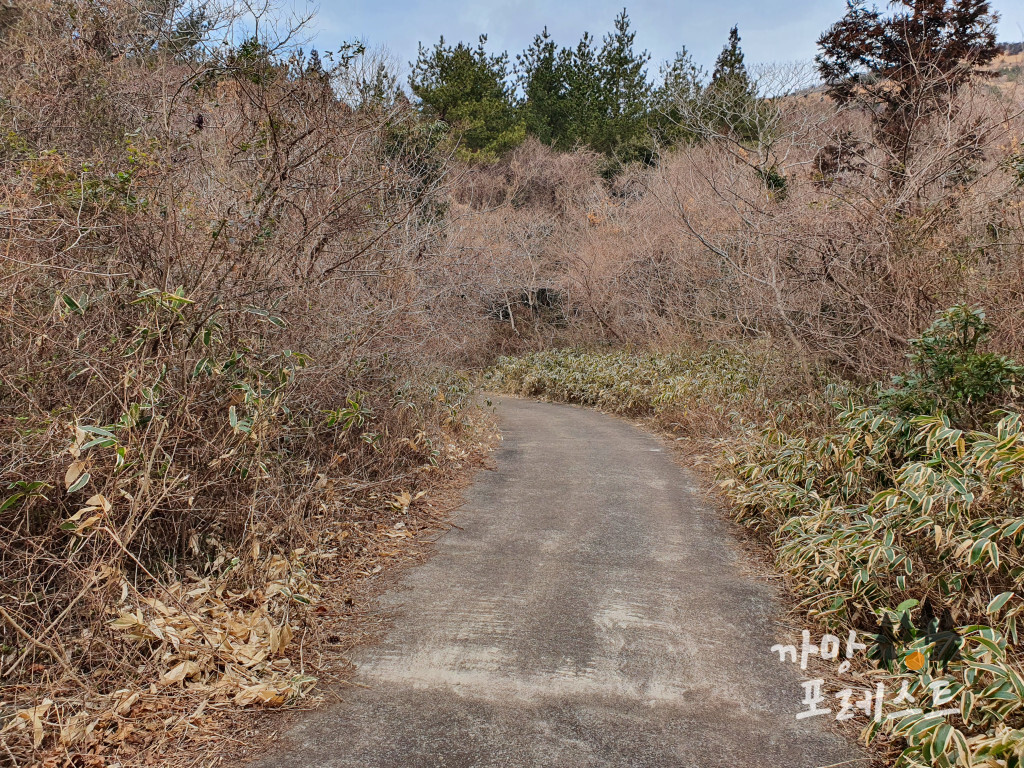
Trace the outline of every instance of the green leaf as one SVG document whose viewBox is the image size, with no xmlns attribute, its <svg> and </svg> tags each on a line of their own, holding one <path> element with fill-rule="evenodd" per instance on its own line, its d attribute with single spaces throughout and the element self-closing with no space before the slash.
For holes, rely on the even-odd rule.
<svg viewBox="0 0 1024 768">
<path fill-rule="evenodd" d="M 998 665 L 979 662 L 972 662 L 971 666 L 977 670 L 989 672 L 996 679 L 1006 679 L 1006 670 L 1002 667 Z"/>
<path fill-rule="evenodd" d="M 0 512 L 5 511 L 10 508 L 21 499 L 23 498 L 24 494 L 20 493 L 16 493 L 3 501 L 0 505 Z"/>
<path fill-rule="evenodd" d="M 1003 533 L 1004 536 L 1011 536 L 1018 532 L 1022 528 L 1024 528 L 1024 518 L 1013 522 L 1006 526 Z"/>
<path fill-rule="evenodd" d="M 83 472 L 67 490 L 68 494 L 76 492 L 85 486 L 90 480 L 90 472 Z"/>
<path fill-rule="evenodd" d="M 969 723 L 970 716 L 973 710 L 976 701 L 976 697 L 970 689 L 965 688 L 962 695 L 961 708 L 960 706 L 962 718 L 965 723 Z"/>
<path fill-rule="evenodd" d="M 936 731 L 932 739 L 933 749 L 933 754 L 937 756 L 946 753 L 952 736 L 952 728 L 948 723 L 943 723 Z"/>
<path fill-rule="evenodd" d="M 986 610 L 988 614 L 997 614 L 1001 609 L 1009 600 L 1015 596 L 1014 591 L 1008 591 L 1002 593 L 993 599 L 988 605 Z"/>
<path fill-rule="evenodd" d="M 953 487 L 964 499 L 968 504 L 974 501 L 974 495 L 968 490 L 961 480 L 953 476 L 947 476 L 946 479 L 949 485 Z"/>
<path fill-rule="evenodd" d="M 65 305 L 74 312 L 80 315 L 84 315 L 84 310 L 81 305 L 70 296 L 66 294 L 62 294 L 61 297 Z"/>
<path fill-rule="evenodd" d="M 1005 651 L 1000 647 L 998 643 L 993 640 L 990 640 L 986 637 L 977 637 L 973 640 L 980 645 L 983 645 L 997 657 L 1001 657 Z"/>
<path fill-rule="evenodd" d="M 956 744 L 958 759 L 962 764 L 969 764 L 967 756 L 971 753 L 965 736 L 958 729 L 953 729 L 952 736 Z"/>
<path fill-rule="evenodd" d="M 192 378 L 198 378 L 204 374 L 211 374 L 213 370 L 212 360 L 210 358 L 204 357 L 197 362 L 192 373 Z"/>
<path fill-rule="evenodd" d="M 990 541 L 982 539 L 974 543 L 971 549 L 969 560 L 971 565 L 977 565 L 981 560 L 988 548 Z"/>
<path fill-rule="evenodd" d="M 989 540 L 988 543 L 987 550 L 989 554 L 990 561 L 994 569 L 998 569 L 1000 561 L 999 552 L 998 548 L 993 541 Z"/>
<path fill-rule="evenodd" d="M 99 437 L 88 442 L 81 447 L 81 450 L 87 450 L 94 447 L 109 447 L 116 444 L 116 439 L 101 437 Z"/>
</svg>

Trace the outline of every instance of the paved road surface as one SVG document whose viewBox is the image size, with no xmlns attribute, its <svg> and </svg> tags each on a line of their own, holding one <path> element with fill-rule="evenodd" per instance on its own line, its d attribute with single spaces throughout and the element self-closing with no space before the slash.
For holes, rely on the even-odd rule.
<svg viewBox="0 0 1024 768">
<path fill-rule="evenodd" d="M 783 665 L 768 650 L 778 640 L 771 594 L 761 583 L 739 572 L 739 555 L 727 529 L 657 439 L 617 419 L 579 408 L 508 399 L 498 405 L 505 440 L 496 455 L 497 470 L 480 472 L 456 521 L 462 527 L 444 535 L 430 561 L 409 571 L 402 588 L 391 592 L 384 607 L 397 618 L 382 643 L 361 652 L 357 680 L 370 689 L 344 688 L 345 701 L 310 716 L 279 740 L 276 751 L 257 764 L 262 768 L 476 768 L 507 767 L 810 768 L 854 761 L 858 754 L 819 719 L 796 722 L 803 694 L 792 664 Z"/>
</svg>

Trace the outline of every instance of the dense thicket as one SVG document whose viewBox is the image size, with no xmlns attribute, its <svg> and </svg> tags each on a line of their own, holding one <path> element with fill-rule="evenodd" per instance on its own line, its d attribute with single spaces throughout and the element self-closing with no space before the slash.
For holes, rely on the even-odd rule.
<svg viewBox="0 0 1024 768">
<path fill-rule="evenodd" d="M 0 29 L 0 235 L 0 604 L 0 663 L 5 715 L 24 709 L 2 742 L 28 762 L 32 745 L 83 755 L 118 745 L 141 762 L 154 735 L 127 737 L 119 725 L 146 690 L 143 712 L 159 712 L 161 694 L 188 707 L 185 689 L 207 690 L 222 701 L 280 703 L 293 699 L 309 681 L 283 659 L 324 543 L 350 524 L 340 559 L 358 557 L 393 493 L 410 493 L 446 464 L 459 429 L 465 385 L 447 368 L 470 350 L 460 289 L 445 278 L 444 226 L 450 163 L 440 127 L 422 121 L 405 99 L 385 98 L 389 81 L 356 45 L 327 56 L 305 56 L 263 18 L 258 36 L 232 16 L 166 3 L 51 1 L 19 5 Z M 238 38 L 211 48 L 208 39 Z"/>
<path fill-rule="evenodd" d="M 784 338 L 794 354 L 826 362 L 856 376 L 872 376 L 901 367 L 906 343 L 932 321 L 936 312 L 958 303 L 985 304 L 997 329 L 995 344 L 1016 352 L 1021 349 L 1021 308 L 1015 298 L 1021 287 L 1021 101 L 1012 81 L 997 74 L 1000 66 L 971 46 L 956 60 L 955 46 L 941 55 L 951 69 L 932 70 L 907 97 L 944 91 L 945 109 L 918 109 L 911 146 L 894 185 L 891 145 L 884 135 L 891 119 L 882 102 L 869 110 L 867 92 L 850 101 L 832 99 L 818 89 L 805 89 L 807 74 L 799 66 L 762 68 L 754 76 L 742 62 L 735 38 L 720 56 L 717 78 L 703 82 L 684 53 L 667 71 L 666 84 L 655 96 L 665 104 L 661 129 L 686 138 L 675 150 L 662 150 L 656 168 L 627 167 L 607 185 L 595 184 L 593 170 L 607 167 L 585 149 L 557 156 L 529 142 L 493 168 L 475 169 L 469 178 L 479 204 L 508 199 L 509 207 L 480 212 L 493 244 L 511 254 L 505 269 L 519 272 L 514 281 L 542 285 L 563 295 L 572 328 L 591 323 L 599 336 L 615 342 L 692 337 L 721 340 L 749 337 Z M 988 35 L 992 16 L 975 14 L 962 23 L 964 35 Z M 962 85 L 940 86 L 950 70 Z M 539 332 L 554 337 L 559 330 L 541 323 Z M 939 31 L 933 48 L 949 36 Z"/>
</svg>

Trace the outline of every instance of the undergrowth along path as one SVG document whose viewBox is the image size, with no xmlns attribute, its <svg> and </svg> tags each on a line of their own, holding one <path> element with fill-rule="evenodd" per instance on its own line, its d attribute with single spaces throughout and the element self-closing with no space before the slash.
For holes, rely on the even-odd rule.
<svg viewBox="0 0 1024 768">
<path fill-rule="evenodd" d="M 382 607 L 394 620 L 385 638 L 356 657 L 358 687 L 344 690 L 344 701 L 314 713 L 293 728 L 259 767 L 559 766 L 665 766 L 802 768 L 859 762 L 857 750 L 819 719 L 796 721 L 803 692 L 791 665 L 782 665 L 769 649 L 779 638 L 776 600 L 770 589 L 741 568 L 740 553 L 726 523 L 705 503 L 692 477 L 674 463 L 663 442 L 621 420 L 582 408 L 503 398 L 497 406 L 505 439 L 496 454 L 496 470 L 480 473 L 452 530 L 439 541 L 436 554 L 423 566 L 408 570 L 401 589 L 390 592 Z"/>
</svg>

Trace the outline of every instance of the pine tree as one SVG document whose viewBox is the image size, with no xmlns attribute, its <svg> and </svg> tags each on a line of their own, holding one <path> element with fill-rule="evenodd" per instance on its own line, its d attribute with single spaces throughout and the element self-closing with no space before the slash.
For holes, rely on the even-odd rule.
<svg viewBox="0 0 1024 768">
<path fill-rule="evenodd" d="M 666 144 L 672 144 L 696 138 L 697 132 L 689 124 L 698 108 L 705 86 L 706 73 L 693 59 L 684 46 L 676 55 L 672 62 L 664 64 L 661 69 L 662 83 L 653 93 L 653 109 L 652 121 L 660 142 Z"/>
<path fill-rule="evenodd" d="M 758 138 L 759 122 L 757 112 L 757 89 L 746 69 L 737 25 L 730 30 L 728 41 L 717 59 L 704 101 L 705 121 L 716 129 L 731 132 L 742 140 L 754 140 Z"/>
<path fill-rule="evenodd" d="M 175 24 L 167 42 L 173 52 L 178 56 L 184 59 L 192 58 L 201 53 L 202 42 L 213 29 L 214 23 L 207 8 L 201 5 L 189 9 Z"/>
<path fill-rule="evenodd" d="M 625 9 L 616 17 L 614 31 L 605 37 L 597 58 L 601 79 L 601 92 L 605 123 L 594 144 L 594 149 L 608 154 L 625 153 L 624 161 L 636 160 L 646 155 L 646 119 L 651 91 L 646 68 L 650 55 L 647 51 L 635 52 L 632 47 L 637 34 L 630 31 L 630 19 Z"/>
<path fill-rule="evenodd" d="M 308 76 L 316 78 L 320 78 L 324 77 L 326 73 L 320 56 L 316 48 L 312 48 L 310 52 L 305 64 L 304 72 Z"/>
<path fill-rule="evenodd" d="M 567 123 L 563 138 L 555 145 L 562 149 L 570 149 L 580 143 L 591 144 L 603 118 L 602 87 L 594 39 L 585 32 L 576 48 L 569 54 L 566 72 L 566 109 Z"/>
<path fill-rule="evenodd" d="M 382 61 L 377 63 L 370 72 L 359 77 L 355 85 L 357 90 L 360 106 L 364 108 L 391 108 L 401 96 L 402 92 L 396 74 Z"/>
<path fill-rule="evenodd" d="M 521 54 L 517 56 L 517 82 L 523 93 L 523 114 L 527 131 L 546 144 L 562 144 L 567 137 L 567 127 L 569 106 L 567 77 L 571 53 L 565 50 L 559 50 L 545 27 L 541 34 L 536 35 L 531 45 Z"/>
<path fill-rule="evenodd" d="M 454 47 L 445 45 L 444 37 L 429 51 L 420 44 L 418 60 L 412 64 L 409 84 L 424 113 L 453 127 L 461 137 L 460 153 L 467 158 L 489 161 L 521 143 L 525 135 L 525 124 L 517 112 L 509 79 L 508 57 L 506 53 L 491 55 L 486 52 L 486 35 L 482 35 L 475 50 L 461 42 Z"/>
<path fill-rule="evenodd" d="M 664 64 L 661 69 L 662 83 L 655 93 L 655 101 L 661 105 L 690 101 L 698 97 L 703 89 L 706 73 L 693 59 L 684 46 L 676 55 L 672 62 Z"/>
<path fill-rule="evenodd" d="M 647 108 L 650 89 L 646 74 L 646 66 L 651 56 L 646 50 L 636 54 L 633 49 L 635 33 L 630 31 L 630 23 L 625 8 L 614 22 L 615 30 L 605 37 L 598 61 L 607 116 L 613 120 L 623 119 L 636 120 L 642 117 Z"/>
<path fill-rule="evenodd" d="M 652 89 L 647 79 L 646 67 L 651 55 L 646 51 L 634 52 L 635 32 L 631 32 L 628 14 L 624 9 L 614 22 L 614 31 L 606 36 L 597 58 L 601 87 L 601 100 L 604 122 L 592 141 L 594 148 L 609 154 L 626 151 L 625 161 L 638 159 L 648 154 L 646 119 Z"/>
<path fill-rule="evenodd" d="M 728 87 L 732 89 L 738 87 L 750 90 L 751 82 L 745 66 L 744 55 L 740 47 L 741 39 L 738 32 L 738 26 L 734 26 L 730 31 L 728 41 L 716 61 L 711 80 L 712 88 Z"/>
</svg>

